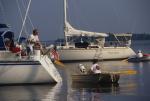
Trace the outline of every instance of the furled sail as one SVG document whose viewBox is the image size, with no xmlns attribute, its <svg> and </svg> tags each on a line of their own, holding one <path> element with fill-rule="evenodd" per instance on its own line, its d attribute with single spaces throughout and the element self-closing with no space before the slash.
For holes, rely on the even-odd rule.
<svg viewBox="0 0 150 101">
<path fill-rule="evenodd" d="M 109 35 L 105 33 L 92 32 L 80 30 L 78 30 L 74 28 L 67 22 L 65 24 L 65 36 L 93 36 L 98 37 L 98 36 L 102 37 L 106 37 Z"/>
</svg>

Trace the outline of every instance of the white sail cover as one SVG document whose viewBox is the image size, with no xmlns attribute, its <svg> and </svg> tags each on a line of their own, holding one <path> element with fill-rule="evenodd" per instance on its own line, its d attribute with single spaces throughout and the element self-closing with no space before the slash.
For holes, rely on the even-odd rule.
<svg viewBox="0 0 150 101">
<path fill-rule="evenodd" d="M 113 35 L 118 36 L 127 36 L 131 37 L 133 35 L 130 33 L 116 33 Z"/>
<path fill-rule="evenodd" d="M 98 36 L 102 37 L 106 37 L 109 35 L 105 33 L 92 32 L 80 30 L 78 30 L 74 28 L 67 22 L 64 24 L 66 25 L 65 32 L 65 36 L 93 36 L 98 37 Z"/>
</svg>

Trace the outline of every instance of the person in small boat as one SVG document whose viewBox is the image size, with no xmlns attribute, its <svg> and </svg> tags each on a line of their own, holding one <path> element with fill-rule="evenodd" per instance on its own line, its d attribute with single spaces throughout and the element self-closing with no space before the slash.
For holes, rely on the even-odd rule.
<svg viewBox="0 0 150 101">
<path fill-rule="evenodd" d="M 97 73 L 101 73 L 101 69 L 99 65 L 98 64 L 98 59 L 94 59 L 93 62 L 93 64 L 90 69 L 92 73 L 97 74 Z"/>
<path fill-rule="evenodd" d="M 143 54 L 141 50 L 139 50 L 137 54 L 138 59 L 139 58 L 142 58 L 143 56 Z"/>
<path fill-rule="evenodd" d="M 28 39 L 27 42 L 28 42 L 27 51 L 28 55 L 31 54 L 33 54 L 33 49 L 35 48 L 39 48 L 40 49 L 41 48 L 41 44 L 39 40 L 38 34 L 38 30 L 36 29 L 34 29 L 32 33 Z"/>
</svg>

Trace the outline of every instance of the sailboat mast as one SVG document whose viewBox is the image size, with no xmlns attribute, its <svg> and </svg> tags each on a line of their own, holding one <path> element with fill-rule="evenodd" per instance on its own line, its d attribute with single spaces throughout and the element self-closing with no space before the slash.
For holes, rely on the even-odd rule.
<svg viewBox="0 0 150 101">
<path fill-rule="evenodd" d="M 68 46 L 67 38 L 66 33 L 67 25 L 66 27 L 67 19 L 67 0 L 64 0 L 64 33 L 65 41 L 65 45 Z"/>
<path fill-rule="evenodd" d="M 66 23 L 67 19 L 67 13 L 66 15 L 67 11 L 67 3 L 66 5 L 67 0 L 64 0 L 64 25 Z"/>
</svg>

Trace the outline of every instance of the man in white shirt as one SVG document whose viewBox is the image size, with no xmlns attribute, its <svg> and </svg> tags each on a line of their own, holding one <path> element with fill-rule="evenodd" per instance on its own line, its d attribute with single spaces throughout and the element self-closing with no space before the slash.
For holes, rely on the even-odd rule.
<svg viewBox="0 0 150 101">
<path fill-rule="evenodd" d="M 28 39 L 28 49 L 29 47 L 28 52 L 29 54 L 31 51 L 31 55 L 33 52 L 33 48 L 36 44 L 40 45 L 38 34 L 38 30 L 36 29 L 34 29 L 33 32 Z"/>
<path fill-rule="evenodd" d="M 94 74 L 101 73 L 101 69 L 99 65 L 97 64 L 98 60 L 93 60 L 93 64 L 91 68 L 91 70 Z"/>
</svg>

